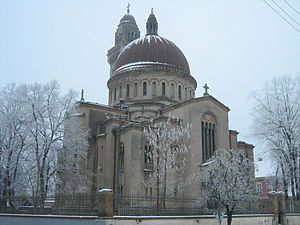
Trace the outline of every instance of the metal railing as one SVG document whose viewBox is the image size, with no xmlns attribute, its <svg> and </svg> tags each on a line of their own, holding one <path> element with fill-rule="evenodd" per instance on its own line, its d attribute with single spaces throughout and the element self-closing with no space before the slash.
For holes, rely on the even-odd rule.
<svg viewBox="0 0 300 225">
<path fill-rule="evenodd" d="M 94 196 L 88 195 L 57 195 L 54 197 L 48 197 L 42 202 L 39 198 L 35 198 L 26 196 L 16 196 L 11 198 L 9 203 L 4 197 L 0 198 L 0 213 L 11 213 L 34 214 L 49 214 L 72 215 L 99 215 L 99 209 L 98 204 Z"/>
<path fill-rule="evenodd" d="M 0 197 L 0 213 L 13 213 L 36 214 L 48 214 L 71 215 L 104 215 L 103 202 L 94 195 L 75 195 L 57 195 L 46 199 L 41 206 L 36 203 L 42 202 L 39 199 L 26 196 L 16 196 L 12 198 L 10 204 L 7 199 Z M 123 196 L 118 199 L 118 206 L 115 210 L 116 215 L 144 216 L 177 215 L 204 215 L 211 214 L 219 210 L 225 210 L 219 204 L 210 204 L 204 203 L 201 199 L 181 198 L 170 198 L 160 199 L 157 201 L 156 196 L 151 197 L 131 196 Z M 245 205 L 239 208 L 235 212 L 235 214 L 270 214 L 274 213 L 273 205 L 271 200 L 259 200 L 253 204 Z M 285 212 L 290 213 L 300 213 L 300 201 L 292 200 L 286 200 Z"/>
</svg>

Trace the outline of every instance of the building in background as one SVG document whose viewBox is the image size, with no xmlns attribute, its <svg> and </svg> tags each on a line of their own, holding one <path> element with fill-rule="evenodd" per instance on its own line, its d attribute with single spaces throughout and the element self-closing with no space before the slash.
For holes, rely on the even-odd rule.
<svg viewBox="0 0 300 225">
<path fill-rule="evenodd" d="M 255 179 L 256 187 L 256 191 L 258 194 L 260 199 L 270 199 L 269 192 L 273 191 L 277 192 L 279 191 L 283 191 L 283 186 L 281 182 L 280 184 L 280 180 L 278 177 L 274 176 L 269 176 L 267 177 L 256 177 Z"/>
</svg>

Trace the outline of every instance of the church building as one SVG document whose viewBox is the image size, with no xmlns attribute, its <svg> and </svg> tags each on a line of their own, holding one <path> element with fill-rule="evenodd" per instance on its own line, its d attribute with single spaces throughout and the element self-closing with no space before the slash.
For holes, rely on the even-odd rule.
<svg viewBox="0 0 300 225">
<path fill-rule="evenodd" d="M 143 130 L 149 121 L 172 116 L 181 120 L 186 124 L 191 124 L 189 144 L 192 153 L 190 157 L 187 174 L 192 174 L 199 171 L 199 164 L 203 163 L 213 155 L 214 151 L 220 148 L 229 149 L 242 149 L 250 159 L 253 159 L 253 145 L 237 140 L 238 132 L 234 130 L 229 130 L 228 117 L 229 108 L 214 97 L 209 94 L 207 85 L 202 81 L 200 86 L 204 86 L 204 96 L 195 96 L 195 91 L 197 87 L 197 82 L 191 73 L 188 61 L 182 51 L 170 40 L 159 35 L 158 22 L 152 10 L 146 23 L 146 34 L 142 36 L 133 16 L 128 9 L 126 14 L 121 18 L 115 34 L 115 44 L 107 53 L 108 62 L 110 66 L 110 74 L 107 83 L 109 94 L 107 105 L 85 101 L 83 95 L 77 106 L 83 126 L 90 129 L 88 161 L 88 168 L 94 175 L 92 190 L 94 192 L 104 188 L 112 189 L 119 196 L 146 196 L 154 194 L 154 190 L 144 186 L 144 177 L 151 172 L 145 160 L 145 155 L 148 149 L 147 142 Z M 200 184 L 187 188 L 181 195 L 187 197 L 194 197 L 199 196 Z"/>
</svg>

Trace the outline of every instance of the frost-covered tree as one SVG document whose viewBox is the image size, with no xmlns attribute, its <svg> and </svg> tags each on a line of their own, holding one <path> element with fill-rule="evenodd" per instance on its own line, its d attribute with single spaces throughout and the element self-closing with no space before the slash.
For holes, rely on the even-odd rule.
<svg viewBox="0 0 300 225">
<path fill-rule="evenodd" d="M 61 95 L 59 86 L 57 82 L 53 81 L 44 85 L 39 84 L 27 85 L 23 85 L 23 90 L 22 99 L 26 105 L 25 116 L 27 122 L 26 131 L 28 133 L 28 137 L 25 143 L 29 146 L 25 156 L 25 163 L 24 167 L 26 171 L 26 175 L 32 196 L 36 197 L 38 201 L 34 204 L 42 206 L 47 195 L 54 192 L 54 181 L 57 170 L 57 157 L 59 153 L 63 148 L 64 126 L 66 119 L 67 112 L 71 110 L 74 104 L 76 95 L 74 91 L 70 91 L 65 95 Z"/>
<path fill-rule="evenodd" d="M 22 180 L 19 176 L 21 168 L 20 167 L 20 163 L 22 155 L 26 149 L 26 145 L 25 142 L 27 134 L 25 131 L 25 120 L 23 116 L 24 110 L 24 106 L 20 100 L 20 88 L 13 84 L 9 84 L 3 88 L 0 92 L 0 184 L 0 188 L 1 194 L 7 201 L 9 205 L 13 205 L 12 198 L 15 192 L 19 190 L 22 185 L 23 187 Z"/>
<path fill-rule="evenodd" d="M 254 136 L 259 138 L 266 143 L 272 156 L 276 161 L 281 171 L 281 176 L 286 196 L 288 195 L 288 186 L 290 187 L 293 198 L 298 199 L 300 198 L 300 121 L 300 75 L 294 76 L 296 77 L 287 76 L 276 78 L 271 81 L 266 83 L 264 89 L 259 93 L 254 93 L 252 96 L 255 101 L 253 109 L 253 116 L 254 114 L 253 124 Z"/>
<path fill-rule="evenodd" d="M 81 123 L 80 116 L 76 111 L 76 104 L 75 107 L 69 112 L 66 120 L 64 124 L 64 145 L 62 150 L 58 156 L 58 165 L 57 188 L 56 193 L 61 194 L 70 194 L 88 193 L 91 187 L 91 183 L 93 179 L 93 174 L 88 171 L 87 161 L 89 144 L 88 142 L 89 134 L 89 130 L 84 128 Z"/>
<path fill-rule="evenodd" d="M 147 141 L 151 149 L 145 152 L 145 158 L 148 163 L 152 165 L 152 171 L 145 179 L 144 183 L 146 187 L 155 187 L 157 207 L 165 207 L 166 201 L 165 203 L 166 197 L 173 195 L 184 187 L 184 174 L 187 161 L 187 157 L 190 152 L 189 143 L 190 133 L 189 135 L 190 125 L 184 125 L 182 120 L 174 118 L 169 118 L 166 120 L 154 123 L 153 121 L 143 130 Z"/>
<path fill-rule="evenodd" d="M 0 169 L 2 193 L 9 201 L 13 195 L 19 195 L 25 193 L 30 194 L 36 201 L 34 202 L 35 206 L 43 206 L 44 201 L 48 194 L 53 194 L 55 187 L 55 180 L 58 169 L 57 159 L 59 154 L 66 151 L 69 154 L 67 158 L 73 161 L 72 165 L 76 164 L 72 158 L 78 156 L 78 160 L 86 156 L 86 147 L 87 143 L 85 131 L 80 130 L 75 120 L 72 120 L 75 124 L 71 124 L 71 120 L 67 115 L 73 108 L 77 94 L 73 90 L 64 95 L 61 94 L 58 82 L 54 81 L 43 85 L 42 84 L 22 85 L 9 85 L 0 91 Z M 65 127 L 70 131 L 64 141 Z"/>
<path fill-rule="evenodd" d="M 252 174 L 254 173 L 253 163 L 248 159 L 242 151 L 236 150 L 227 150 L 221 149 L 216 151 L 210 161 L 202 165 L 200 169 L 202 186 L 207 187 L 202 191 L 202 195 L 204 202 L 214 202 L 219 204 L 221 208 L 225 208 L 227 216 L 227 225 L 231 225 L 233 215 L 234 211 L 249 204 L 255 199 L 254 186 L 254 178 Z"/>
</svg>

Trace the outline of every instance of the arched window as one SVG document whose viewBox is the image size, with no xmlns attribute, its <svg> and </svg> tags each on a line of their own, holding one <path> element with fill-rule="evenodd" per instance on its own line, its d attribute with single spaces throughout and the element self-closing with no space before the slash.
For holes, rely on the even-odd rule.
<svg viewBox="0 0 300 225">
<path fill-rule="evenodd" d="M 188 94 L 187 87 L 185 87 L 185 97 L 186 101 L 188 98 Z"/>
<path fill-rule="evenodd" d="M 124 144 L 122 143 L 120 143 L 119 152 L 119 170 L 123 170 L 122 171 L 124 170 Z"/>
<path fill-rule="evenodd" d="M 116 100 L 117 90 L 118 89 L 114 88 L 114 100 Z"/>
<path fill-rule="evenodd" d="M 120 86 L 119 89 L 119 98 L 122 98 L 122 86 Z"/>
<path fill-rule="evenodd" d="M 190 89 L 189 93 L 190 91 L 190 100 L 192 97 L 192 91 Z"/>
<path fill-rule="evenodd" d="M 166 92 L 166 86 L 164 81 L 162 84 L 162 95 L 165 96 Z"/>
<path fill-rule="evenodd" d="M 150 145 L 146 144 L 144 150 L 144 168 L 147 169 L 152 170 L 153 168 L 153 150 Z"/>
<path fill-rule="evenodd" d="M 134 83 L 134 97 L 137 97 L 138 95 L 138 84 L 136 83 Z"/>
<path fill-rule="evenodd" d="M 152 85 L 152 96 L 156 96 L 156 82 L 153 82 Z"/>
<path fill-rule="evenodd" d="M 143 96 L 146 96 L 147 94 L 147 83 L 145 82 L 143 82 Z"/>
<path fill-rule="evenodd" d="M 181 85 L 179 85 L 178 88 L 178 98 L 181 99 L 182 97 L 181 89 Z"/>
<path fill-rule="evenodd" d="M 205 114 L 202 119 L 201 123 L 201 127 L 202 147 L 202 157 L 203 161 L 207 160 L 207 159 L 211 158 L 214 153 L 216 149 L 216 132 L 217 134 L 216 127 L 216 122 L 214 118 L 214 117 L 209 114 Z"/>
<path fill-rule="evenodd" d="M 130 87 L 128 83 L 126 86 L 126 97 L 130 97 Z"/>
<path fill-rule="evenodd" d="M 171 85 L 171 98 L 174 98 L 175 96 L 175 86 L 173 82 Z"/>
</svg>

